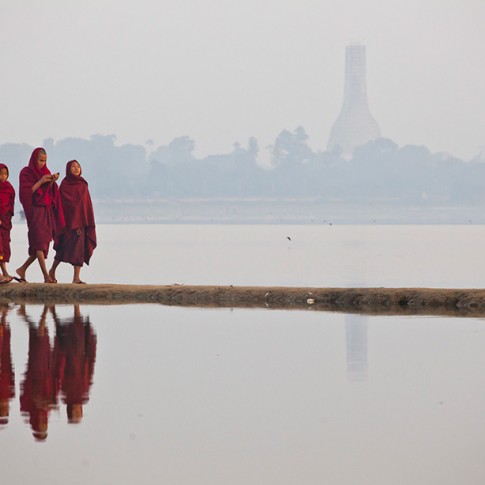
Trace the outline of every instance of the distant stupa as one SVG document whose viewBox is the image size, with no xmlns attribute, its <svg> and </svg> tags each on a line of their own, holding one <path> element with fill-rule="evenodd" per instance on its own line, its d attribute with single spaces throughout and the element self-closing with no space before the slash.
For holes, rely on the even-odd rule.
<svg viewBox="0 0 485 485">
<path fill-rule="evenodd" d="M 327 150 L 331 151 L 338 150 L 343 158 L 351 158 L 354 148 L 380 137 L 380 130 L 377 123 L 369 111 L 366 86 L 366 53 L 364 45 L 347 45 L 346 50 L 345 75 L 344 97 L 341 111 L 332 128 L 327 146 Z"/>
</svg>

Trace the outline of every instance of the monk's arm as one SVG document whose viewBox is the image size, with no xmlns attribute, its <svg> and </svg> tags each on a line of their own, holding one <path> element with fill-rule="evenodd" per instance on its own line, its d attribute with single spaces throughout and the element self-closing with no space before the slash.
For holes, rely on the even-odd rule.
<svg viewBox="0 0 485 485">
<path fill-rule="evenodd" d="M 36 192 L 40 186 L 47 182 L 52 181 L 53 181 L 52 176 L 50 175 L 43 175 L 32 187 L 32 193 Z"/>
</svg>

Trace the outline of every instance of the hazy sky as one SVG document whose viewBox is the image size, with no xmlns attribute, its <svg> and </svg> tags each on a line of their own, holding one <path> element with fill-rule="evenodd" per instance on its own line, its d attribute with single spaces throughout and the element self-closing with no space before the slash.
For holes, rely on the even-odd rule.
<svg viewBox="0 0 485 485">
<path fill-rule="evenodd" d="M 341 108 L 343 90 L 345 45 L 355 41 L 367 45 L 367 77 L 370 108 L 384 135 L 400 144 L 425 144 L 433 151 L 445 151 L 466 159 L 475 156 L 485 141 L 485 0 L 477 0 L 137 0 L 85 0 L 77 2 L 62 0 L 0 0 L 0 142 L 25 142 L 38 146 L 45 138 L 88 137 L 93 134 L 117 134 L 118 143 L 144 144 L 150 138 L 156 145 L 165 144 L 177 136 L 190 135 L 196 142 L 196 156 L 230 151 L 234 142 L 245 143 L 253 135 L 264 145 L 272 142 L 281 130 L 305 126 L 313 149 L 325 149 L 332 124 Z"/>
</svg>

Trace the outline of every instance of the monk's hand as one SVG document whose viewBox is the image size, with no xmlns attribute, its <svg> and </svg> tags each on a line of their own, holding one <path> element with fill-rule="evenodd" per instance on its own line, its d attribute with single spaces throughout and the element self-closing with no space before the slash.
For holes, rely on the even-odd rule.
<svg viewBox="0 0 485 485">
<path fill-rule="evenodd" d="M 52 175 L 48 174 L 44 174 L 40 180 L 41 184 L 42 184 L 53 181 Z"/>
<path fill-rule="evenodd" d="M 52 176 L 52 180 L 54 181 L 57 181 L 59 178 L 60 174 L 57 172 L 58 173 L 54 173 Z"/>
</svg>

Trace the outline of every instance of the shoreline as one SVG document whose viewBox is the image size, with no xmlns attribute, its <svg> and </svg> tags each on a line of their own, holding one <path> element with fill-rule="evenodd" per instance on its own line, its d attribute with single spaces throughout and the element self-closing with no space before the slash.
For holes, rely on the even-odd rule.
<svg viewBox="0 0 485 485">
<path fill-rule="evenodd" d="M 0 303 L 75 304 L 160 304 L 167 306 L 174 306 L 208 308 L 252 308 L 288 310 L 305 310 L 374 315 L 417 315 L 467 317 L 485 317 L 485 289 L 388 288 L 323 288 L 301 287 L 235 286 L 155 285 L 91 284 L 77 285 L 73 284 L 11 283 L 0 286 Z"/>
</svg>

